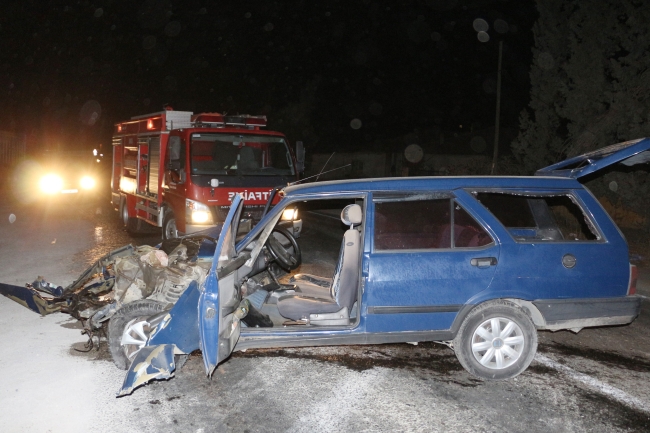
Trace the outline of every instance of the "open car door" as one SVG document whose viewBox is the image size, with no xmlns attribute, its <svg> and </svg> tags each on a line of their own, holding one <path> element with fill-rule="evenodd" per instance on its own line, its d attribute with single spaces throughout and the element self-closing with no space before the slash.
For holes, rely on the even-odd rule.
<svg viewBox="0 0 650 433">
<path fill-rule="evenodd" d="M 538 170 L 534 175 L 541 176 L 546 176 L 565 177 L 577 179 L 590 174 L 596 171 L 619 162 L 628 166 L 650 162 L 650 138 L 640 138 L 642 139 L 633 140 L 616 144 L 565 160 L 544 168 Z"/>
<path fill-rule="evenodd" d="M 211 270 L 200 293 L 198 309 L 199 323 L 200 344 L 207 376 L 211 375 L 217 364 L 227 357 L 232 351 L 240 335 L 240 321 L 236 314 L 240 301 L 240 295 L 236 285 L 238 272 L 242 264 L 248 259 L 249 253 L 236 258 L 235 242 L 241 213 L 243 206 L 243 199 L 238 193 L 233 199 L 230 209 L 221 231 L 215 251 Z"/>
</svg>

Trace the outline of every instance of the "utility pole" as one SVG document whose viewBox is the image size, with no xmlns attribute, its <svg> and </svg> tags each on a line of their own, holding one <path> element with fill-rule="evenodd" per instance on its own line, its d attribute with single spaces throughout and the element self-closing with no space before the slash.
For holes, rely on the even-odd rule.
<svg viewBox="0 0 650 433">
<path fill-rule="evenodd" d="M 493 175 L 495 174 L 495 169 L 498 156 L 499 135 L 500 123 L 500 110 L 501 88 L 501 79 L 502 59 L 502 55 L 503 41 L 500 41 L 499 44 L 498 67 L 497 82 L 497 93 L 496 106 L 495 127 L 494 146 L 493 153 L 493 157 L 490 174 Z"/>
</svg>

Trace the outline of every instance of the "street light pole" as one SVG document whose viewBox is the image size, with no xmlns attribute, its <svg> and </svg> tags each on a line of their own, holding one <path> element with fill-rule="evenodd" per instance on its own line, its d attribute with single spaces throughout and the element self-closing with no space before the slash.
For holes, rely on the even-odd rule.
<svg viewBox="0 0 650 433">
<path fill-rule="evenodd" d="M 496 112 L 495 121 L 495 132 L 494 141 L 493 158 L 491 168 L 491 175 L 495 175 L 495 168 L 498 155 L 499 134 L 500 122 L 500 109 L 501 87 L 502 52 L 503 41 L 499 41 L 499 46 L 498 65 L 497 84 Z"/>
</svg>

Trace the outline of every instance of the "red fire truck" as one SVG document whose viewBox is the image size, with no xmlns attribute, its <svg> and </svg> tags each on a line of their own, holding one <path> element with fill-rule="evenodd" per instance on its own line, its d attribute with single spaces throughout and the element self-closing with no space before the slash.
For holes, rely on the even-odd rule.
<svg viewBox="0 0 650 433">
<path fill-rule="evenodd" d="M 227 213 L 232 197 L 237 193 L 241 193 L 246 203 L 242 215 L 242 223 L 252 224 L 260 218 L 273 187 L 296 181 L 304 160 L 304 156 L 297 162 L 284 134 L 262 129 L 266 124 L 266 117 L 245 115 L 227 116 L 217 113 L 194 114 L 186 111 L 165 110 L 161 112 L 134 117 L 130 120 L 116 124 L 113 138 L 112 201 L 128 231 L 134 234 L 144 229 L 144 224 L 162 227 L 163 239 L 172 238 L 206 229 L 223 221 Z M 300 142 L 296 154 L 305 155 Z M 294 224 L 294 230 L 299 230 L 301 224 Z"/>
</svg>

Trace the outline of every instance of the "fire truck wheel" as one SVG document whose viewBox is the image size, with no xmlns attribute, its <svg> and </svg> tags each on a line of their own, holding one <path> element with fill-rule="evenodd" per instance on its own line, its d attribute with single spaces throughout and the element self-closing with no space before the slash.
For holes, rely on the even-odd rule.
<svg viewBox="0 0 650 433">
<path fill-rule="evenodd" d="M 133 234 L 139 233 L 142 229 L 142 221 L 138 219 L 133 217 L 129 217 L 125 199 L 123 197 L 120 203 L 120 215 L 122 222 L 128 233 Z"/>
<path fill-rule="evenodd" d="M 162 236 L 163 240 L 178 238 L 178 233 L 175 216 L 171 210 L 167 210 L 164 215 L 163 222 Z"/>
</svg>

